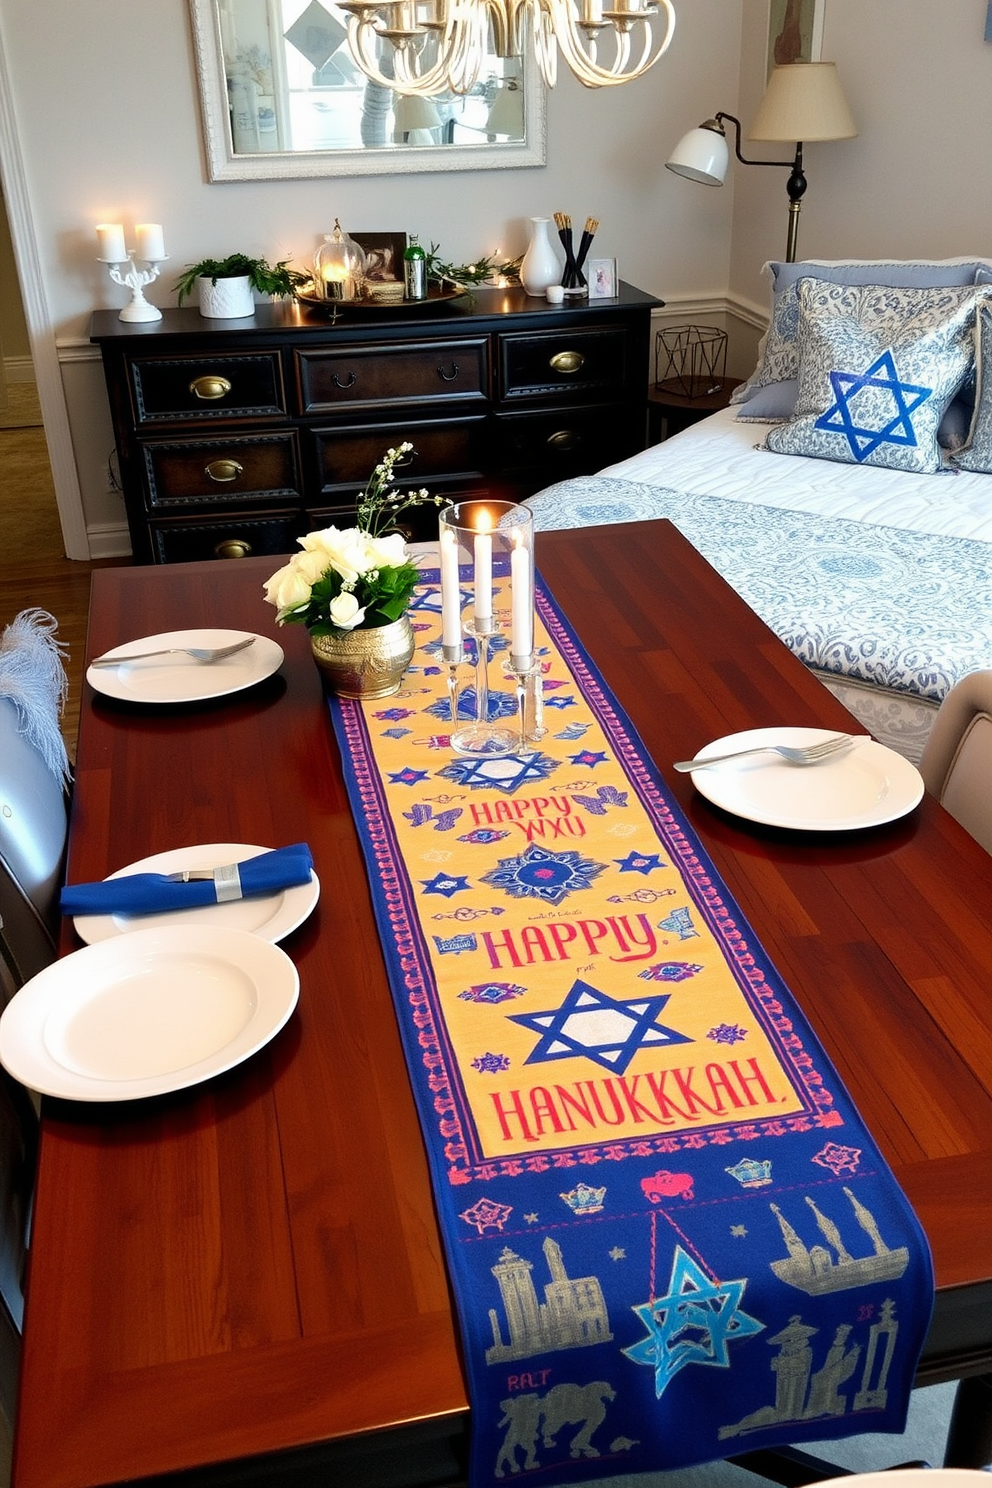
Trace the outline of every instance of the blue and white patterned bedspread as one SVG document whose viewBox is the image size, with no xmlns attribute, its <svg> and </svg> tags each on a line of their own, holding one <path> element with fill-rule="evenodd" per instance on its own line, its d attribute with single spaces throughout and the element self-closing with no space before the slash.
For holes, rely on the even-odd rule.
<svg viewBox="0 0 992 1488">
<path fill-rule="evenodd" d="M 925 534 L 675 491 L 595 475 L 562 482 L 528 499 L 539 531 L 668 518 L 801 660 L 812 667 L 939 702 L 954 683 L 970 671 L 992 667 L 992 545 L 973 540 Z"/>
</svg>

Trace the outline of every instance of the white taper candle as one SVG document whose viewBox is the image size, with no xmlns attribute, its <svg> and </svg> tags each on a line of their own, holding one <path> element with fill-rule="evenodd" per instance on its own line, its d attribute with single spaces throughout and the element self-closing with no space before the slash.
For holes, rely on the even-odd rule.
<svg viewBox="0 0 992 1488">
<path fill-rule="evenodd" d="M 513 534 L 513 545 L 510 556 L 512 605 L 511 618 L 511 656 L 516 659 L 529 658 L 533 653 L 534 612 L 533 574 L 530 553 L 522 532 L 515 530 Z"/>
<path fill-rule="evenodd" d="M 440 565 L 442 620 L 442 642 L 443 646 L 460 647 L 462 638 L 461 631 L 461 602 L 458 557 L 458 542 L 455 532 L 443 525 L 440 532 Z"/>
<path fill-rule="evenodd" d="M 488 512 L 484 508 L 479 514 L 474 542 L 474 615 L 477 622 L 483 623 L 488 627 L 491 623 L 493 610 L 492 593 L 492 522 Z"/>
</svg>

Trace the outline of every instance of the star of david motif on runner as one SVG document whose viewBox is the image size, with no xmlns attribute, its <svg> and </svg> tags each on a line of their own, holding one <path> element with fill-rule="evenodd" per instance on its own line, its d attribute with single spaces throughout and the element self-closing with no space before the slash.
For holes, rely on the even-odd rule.
<svg viewBox="0 0 992 1488">
<path fill-rule="evenodd" d="M 680 1246 L 676 1246 L 668 1293 L 661 1298 L 632 1308 L 646 1330 L 647 1336 L 623 1352 L 636 1363 L 655 1369 L 655 1393 L 659 1399 L 679 1370 L 693 1364 L 729 1368 L 729 1345 L 764 1330 L 765 1325 L 743 1311 L 740 1306 L 747 1279 L 725 1282 L 713 1281 Z"/>
<path fill-rule="evenodd" d="M 891 350 L 886 350 L 862 374 L 833 370 L 829 374 L 836 401 L 815 422 L 813 427 L 845 435 L 856 462 L 861 463 L 884 443 L 916 448 L 917 440 L 910 416 L 932 396 L 933 389 L 900 381 Z M 857 400 L 857 394 L 870 390 L 879 390 L 890 397 L 895 413 L 877 428 L 857 423 L 856 401 L 864 409 L 865 399 Z"/>
<path fill-rule="evenodd" d="M 437 614 L 441 614 L 440 588 L 432 586 L 417 587 L 408 605 L 408 610 Z M 460 596 L 463 603 L 467 601 L 468 597 L 462 590 Z"/>
<path fill-rule="evenodd" d="M 477 1229 L 479 1236 L 488 1228 L 501 1231 L 512 1212 L 512 1207 L 483 1198 L 470 1208 L 462 1212 L 459 1217 Z"/>
<path fill-rule="evenodd" d="M 531 1013 L 508 1015 L 508 1019 L 539 1034 L 539 1040 L 524 1062 L 528 1064 L 551 1062 L 567 1058 L 584 1057 L 618 1074 L 623 1074 L 640 1049 L 693 1042 L 692 1038 L 655 1021 L 671 997 L 669 993 L 632 1000 L 616 999 L 578 978 L 558 1008 Z"/>
<path fill-rule="evenodd" d="M 583 765 L 590 768 L 594 768 L 598 764 L 607 762 L 607 754 L 602 751 L 594 751 L 586 749 L 570 757 L 572 763 Z"/>
<path fill-rule="evenodd" d="M 746 1039 L 747 1031 L 737 1024 L 729 1024 L 724 1022 L 713 1027 L 707 1034 L 707 1038 L 716 1042 L 731 1045 Z"/>
<path fill-rule="evenodd" d="M 558 762 L 546 755 L 536 752 L 532 754 L 470 757 L 454 759 L 439 771 L 438 775 L 458 785 L 472 789 L 498 789 L 510 794 L 527 785 L 544 781 L 559 767 Z"/>
<path fill-rule="evenodd" d="M 614 860 L 618 865 L 621 872 L 638 872 L 645 875 L 656 869 L 666 866 L 658 853 L 640 853 L 632 851 L 623 859 Z"/>
<path fill-rule="evenodd" d="M 506 1055 L 487 1052 L 471 1061 L 471 1066 L 481 1073 L 501 1073 L 510 1067 L 510 1060 Z"/>
<path fill-rule="evenodd" d="M 469 887 L 467 877 L 463 876 L 447 875 L 439 872 L 432 880 L 421 881 L 424 894 L 438 894 L 448 898 L 458 892 L 467 891 Z"/>
<path fill-rule="evenodd" d="M 499 860 L 498 866 L 481 876 L 482 882 L 501 888 L 513 898 L 536 898 L 557 905 L 575 891 L 587 889 L 606 866 L 583 857 L 577 851 L 568 850 L 557 853 L 531 842 L 522 854 Z"/>
<path fill-rule="evenodd" d="M 420 783 L 428 778 L 428 772 L 421 770 L 417 770 L 408 766 L 401 771 L 389 774 L 389 779 L 392 783 L 410 786 Z"/>
<path fill-rule="evenodd" d="M 821 1166 L 828 1168 L 837 1176 L 844 1172 L 855 1173 L 860 1163 L 861 1153 L 860 1149 L 828 1142 L 811 1160 Z"/>
</svg>

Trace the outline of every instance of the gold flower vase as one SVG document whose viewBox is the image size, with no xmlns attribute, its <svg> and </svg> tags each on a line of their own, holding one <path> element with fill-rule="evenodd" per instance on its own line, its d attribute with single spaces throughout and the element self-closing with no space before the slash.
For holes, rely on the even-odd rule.
<svg viewBox="0 0 992 1488">
<path fill-rule="evenodd" d="M 312 654 L 328 685 L 338 696 L 350 699 L 376 699 L 392 695 L 398 691 L 415 649 L 415 638 L 409 618 L 405 615 L 387 625 L 322 636 L 310 636 Z"/>
</svg>

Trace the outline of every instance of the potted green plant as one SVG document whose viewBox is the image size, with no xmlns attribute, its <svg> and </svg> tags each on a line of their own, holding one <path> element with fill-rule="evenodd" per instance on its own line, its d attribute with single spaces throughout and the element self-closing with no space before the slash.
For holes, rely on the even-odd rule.
<svg viewBox="0 0 992 1488">
<path fill-rule="evenodd" d="M 267 295 L 286 297 L 292 295 L 294 288 L 309 278 L 306 274 L 288 267 L 289 260 L 282 260 L 271 266 L 266 260 L 235 253 L 221 260 L 208 258 L 188 266 L 176 282 L 179 305 L 198 288 L 200 314 L 208 318 L 244 318 L 254 314 L 254 291 Z"/>
</svg>

